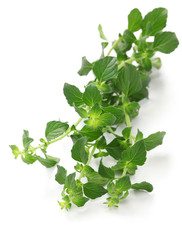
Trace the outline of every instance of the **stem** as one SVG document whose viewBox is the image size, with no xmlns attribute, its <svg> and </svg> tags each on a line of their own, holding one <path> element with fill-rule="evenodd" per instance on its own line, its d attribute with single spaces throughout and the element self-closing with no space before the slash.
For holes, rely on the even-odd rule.
<svg viewBox="0 0 182 240">
<path fill-rule="evenodd" d="M 129 116 L 127 112 L 126 111 L 124 104 L 124 101 L 125 95 L 126 94 L 122 93 L 122 98 L 123 108 L 125 116 L 125 122 L 127 126 L 127 127 L 131 127 L 131 121 Z M 133 139 L 132 141 L 133 137 L 131 132 L 130 135 L 129 140 L 132 145 L 133 141 Z"/>
<path fill-rule="evenodd" d="M 123 172 L 121 178 L 125 176 L 127 172 L 127 167 L 125 166 L 123 170 Z"/>
<path fill-rule="evenodd" d="M 131 57 L 131 58 L 126 60 L 122 62 L 118 65 L 118 70 L 122 68 L 123 67 L 125 63 L 131 63 L 137 59 L 135 57 Z"/>
<path fill-rule="evenodd" d="M 73 131 L 72 129 L 71 131 L 71 127 L 69 127 L 64 134 L 57 138 L 52 140 L 47 143 L 49 145 L 62 139 L 67 136 L 67 135 Z M 29 148 L 29 151 L 33 151 L 34 153 L 34 151 L 43 147 L 44 147 L 44 144 L 42 144 L 36 147 L 33 147 Z M 82 118 L 77 119 L 79 120 L 73 125 L 76 127 L 77 127 L 82 120 Z M 22 153 L 24 153 L 23 151 Z"/>
<path fill-rule="evenodd" d="M 107 55 L 108 57 L 112 51 L 116 46 L 119 42 L 120 40 L 120 38 L 118 38 L 112 46 Z"/>
<path fill-rule="evenodd" d="M 87 163 L 86 162 L 85 166 L 88 165 L 89 165 L 90 162 L 96 149 L 97 145 L 97 141 L 96 140 L 94 147 L 93 147 L 88 159 Z M 84 167 L 83 170 L 82 170 L 78 179 L 79 180 L 83 177 L 84 173 Z"/>
</svg>

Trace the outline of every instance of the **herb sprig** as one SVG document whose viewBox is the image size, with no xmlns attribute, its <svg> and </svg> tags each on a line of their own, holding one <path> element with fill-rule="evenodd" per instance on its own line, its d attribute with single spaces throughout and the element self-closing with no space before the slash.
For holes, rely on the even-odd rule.
<svg viewBox="0 0 182 240">
<path fill-rule="evenodd" d="M 79 118 L 74 125 L 70 126 L 67 122 L 55 121 L 48 121 L 45 132 L 45 138 L 41 138 L 39 146 L 33 147 L 32 144 L 33 140 L 29 135 L 28 131 L 24 129 L 23 140 L 23 148 L 22 152 L 15 144 L 10 146 L 15 157 L 20 156 L 23 161 L 28 164 L 32 164 L 36 161 L 38 161 L 47 168 L 57 165 L 57 171 L 55 179 L 59 184 L 63 185 L 62 195 L 62 199 L 59 203 L 61 207 L 67 210 L 71 208 L 72 204 L 82 208 L 89 199 L 95 199 L 107 194 L 106 203 L 110 207 L 118 207 L 120 201 L 128 196 L 130 190 L 144 190 L 151 193 L 153 186 L 149 183 L 145 181 L 138 183 L 131 183 L 131 176 L 134 175 L 139 166 L 143 166 L 146 162 L 147 152 L 162 144 L 165 132 L 157 132 L 145 137 L 139 129 L 135 137 L 132 132 L 132 119 L 138 116 L 140 107 L 139 102 L 143 99 L 148 97 L 148 88 L 150 81 L 150 74 L 153 67 L 159 69 L 161 66 L 161 61 L 159 57 L 153 57 L 157 51 L 168 54 L 175 50 L 179 43 L 175 33 L 167 31 L 163 31 L 166 25 L 167 19 L 167 10 L 164 8 L 157 8 L 147 14 L 143 18 L 141 13 L 136 7 L 128 14 L 128 28 L 115 40 L 105 57 L 105 50 L 109 43 L 100 24 L 98 28 L 101 39 L 104 40 L 101 44 L 101 57 L 92 63 L 89 62 L 86 57 L 82 57 L 82 65 L 78 73 L 81 76 L 85 76 L 92 72 L 96 78 L 85 86 L 85 91 L 81 92 L 77 86 L 65 83 L 63 91 L 69 105 L 73 107 L 78 114 Z M 47 150 L 49 145 L 61 140 L 67 136 L 71 137 L 73 144 L 71 152 L 72 158 L 76 161 L 75 172 L 69 174 L 63 166 L 58 166 L 59 158 L 48 155 Z M 109 156 L 115 160 L 115 164 L 111 167 L 106 167 L 103 162 L 104 157 Z M 100 157 L 100 161 L 97 171 L 90 166 L 90 161 Z M 105 133 L 111 134 L 114 139 L 110 142 L 107 141 Z M 123 127 L 122 133 L 117 133 L 118 125 Z M 81 121 L 85 124 L 80 130 L 78 126 Z M 37 150 L 41 150 L 44 156 L 37 155 Z M 140 35 L 138 39 L 134 33 L 140 30 Z M 110 56 L 114 51 L 116 56 Z M 87 181 L 81 181 L 85 177 Z M 154 41 L 150 40 L 152 35 Z"/>
</svg>

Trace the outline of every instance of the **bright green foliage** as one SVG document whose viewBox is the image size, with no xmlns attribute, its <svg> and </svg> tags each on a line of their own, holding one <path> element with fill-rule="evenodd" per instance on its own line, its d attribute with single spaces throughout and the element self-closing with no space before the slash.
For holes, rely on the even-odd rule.
<svg viewBox="0 0 182 240">
<path fill-rule="evenodd" d="M 161 66 L 161 58 L 154 56 L 158 52 L 169 54 L 174 51 L 178 46 L 179 42 L 174 32 L 164 32 L 167 20 L 167 10 L 164 8 L 157 8 L 146 14 L 143 19 L 141 12 L 136 8 L 128 14 L 128 29 L 124 29 L 123 34 L 119 34 L 118 39 L 114 40 L 107 53 L 106 50 L 110 43 L 104 35 L 101 24 L 98 27 L 99 33 L 104 42 L 101 42 L 101 54 L 100 58 L 91 63 L 84 56 L 82 59 L 82 64 L 78 74 L 81 76 L 86 76 L 91 72 L 94 77 L 88 79 L 88 83 L 84 83 L 85 90 L 82 93 L 78 87 L 65 83 L 63 91 L 68 103 L 78 114 L 80 118 L 72 125 L 67 124 L 69 123 L 54 120 L 47 123 L 45 134 L 45 139 L 40 137 L 40 143 L 37 147 L 32 146 L 33 140 L 29 135 L 29 133 L 26 129 L 23 134 L 23 150 L 21 150 L 15 145 L 9 145 L 15 158 L 21 157 L 23 162 L 30 165 L 37 161 L 44 166 L 48 168 L 53 167 L 57 165 L 57 172 L 54 179 L 63 187 L 61 195 L 62 199 L 59 203 L 61 209 L 69 210 L 73 204 L 79 207 L 83 207 L 89 199 L 95 199 L 107 194 L 105 205 L 106 203 L 110 207 L 118 207 L 120 203 L 126 199 L 132 190 L 144 190 L 151 193 L 153 186 L 149 183 L 145 181 L 138 183 L 132 183 L 130 177 L 135 174 L 140 166 L 143 166 L 147 158 L 147 152 L 162 144 L 166 132 L 157 132 L 145 137 L 139 129 L 134 136 L 133 131 L 132 120 L 138 116 L 140 107 L 141 100 L 148 98 L 149 92 L 150 75 L 154 67 L 159 70 Z M 71 137 L 73 144 L 71 151 L 72 160 L 75 160 L 74 168 L 74 172 L 70 173 L 63 167 L 58 165 L 59 159 L 51 156 L 47 154 L 48 146 L 66 137 Z M 92 160 L 96 162 L 94 169 L 89 165 Z M 70 161 L 70 154 L 63 161 Z M 112 166 L 109 164 L 111 159 L 115 162 Z M 82 127 L 78 126 L 82 120 Z M 41 150 L 41 154 L 37 153 Z"/>
</svg>

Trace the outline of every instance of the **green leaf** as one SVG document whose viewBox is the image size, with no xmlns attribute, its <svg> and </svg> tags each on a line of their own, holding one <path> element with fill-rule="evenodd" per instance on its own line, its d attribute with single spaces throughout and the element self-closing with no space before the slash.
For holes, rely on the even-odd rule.
<svg viewBox="0 0 182 240">
<path fill-rule="evenodd" d="M 46 155 L 46 158 L 43 158 L 39 156 L 37 156 L 38 161 L 44 166 L 48 168 L 50 168 L 56 165 L 60 160 L 59 158 L 51 157 L 53 156 Z"/>
<path fill-rule="evenodd" d="M 107 41 L 107 39 L 104 34 L 103 31 L 101 24 L 98 25 L 98 29 L 100 36 L 100 38 Z"/>
<path fill-rule="evenodd" d="M 87 74 L 91 71 L 92 67 L 92 64 L 87 60 L 85 56 L 83 57 L 82 58 L 82 65 L 79 71 L 78 70 L 78 74 L 81 76 L 83 76 L 86 75 L 84 76 L 89 75 Z"/>
<path fill-rule="evenodd" d="M 17 158 L 21 152 L 20 152 L 19 148 L 15 145 L 10 145 L 10 147 L 12 151 L 13 155 L 14 153 L 15 159 L 17 159 Z"/>
<path fill-rule="evenodd" d="M 110 43 L 106 42 L 103 42 L 101 43 L 102 49 L 101 57 L 99 58 L 103 58 L 105 55 L 104 54 L 104 50 L 108 45 Z"/>
<path fill-rule="evenodd" d="M 166 132 L 157 132 L 155 133 L 150 135 L 146 138 L 144 140 L 145 146 L 147 151 L 149 151 L 158 146 L 162 144 L 164 136 L 165 136 Z"/>
<path fill-rule="evenodd" d="M 101 152 L 101 151 L 93 155 L 94 158 L 105 157 L 109 155 L 107 152 Z"/>
<path fill-rule="evenodd" d="M 21 157 L 23 161 L 27 164 L 32 164 L 38 159 L 36 155 L 31 155 L 33 154 L 26 153 L 23 157 L 23 154 Z"/>
<path fill-rule="evenodd" d="M 120 190 L 121 191 L 126 191 L 130 189 L 131 187 L 131 183 L 130 179 L 128 175 L 127 175 L 123 177 L 122 177 L 118 180 L 116 182 L 116 189 Z"/>
<path fill-rule="evenodd" d="M 155 8 L 155 9 L 147 14 L 144 18 L 142 26 L 143 31 L 143 35 L 149 35 L 153 36 L 158 32 L 162 30 L 166 25 L 167 17 L 167 9 L 163 8 Z M 149 27 L 148 23 L 150 23 L 151 27 L 149 32 Z"/>
<path fill-rule="evenodd" d="M 123 36 L 123 37 L 125 40 L 127 42 L 131 44 L 135 42 L 136 38 L 132 31 L 128 30 L 125 30 Z"/>
<path fill-rule="evenodd" d="M 88 159 L 88 154 L 85 149 L 85 145 L 87 141 L 87 138 L 86 137 L 82 137 L 78 139 L 73 146 L 71 151 L 72 153 L 72 158 L 76 160 L 76 161 L 83 162 L 85 164 L 87 163 Z"/>
<path fill-rule="evenodd" d="M 60 121 L 51 121 L 49 122 L 48 122 L 46 127 L 45 134 L 45 135 L 47 139 L 47 141 L 50 141 L 54 139 L 59 137 L 60 136 L 64 133 L 66 132 L 66 131 L 69 127 L 70 126 L 66 123 L 64 123 Z"/>
<path fill-rule="evenodd" d="M 78 132 L 80 133 L 84 136 L 88 137 L 87 138 L 87 141 L 90 142 L 91 142 L 97 139 L 102 135 L 102 131 L 99 129 L 95 129 L 91 128 L 86 125 Z"/>
<path fill-rule="evenodd" d="M 144 68 L 146 71 L 150 71 L 152 68 L 152 63 L 150 59 L 151 58 L 146 57 L 142 59 L 142 63 Z"/>
<path fill-rule="evenodd" d="M 152 66 L 156 68 L 156 69 L 160 69 L 162 65 L 161 59 L 159 58 L 153 58 L 152 61 Z"/>
<path fill-rule="evenodd" d="M 102 196 L 103 195 L 107 193 L 107 190 L 105 188 L 98 184 L 94 183 L 93 183 L 87 182 L 89 183 L 83 184 L 84 195 L 85 194 L 88 198 L 95 199 Z"/>
<path fill-rule="evenodd" d="M 122 161 L 125 162 L 129 163 L 132 162 L 133 164 L 140 165 L 140 166 L 144 164 L 146 160 L 146 155 L 145 144 L 143 140 L 141 140 L 137 142 L 132 146 L 128 148 L 124 151 L 123 150 L 122 157 Z"/>
<path fill-rule="evenodd" d="M 97 143 L 97 149 L 105 149 L 107 145 L 106 140 L 104 136 L 103 135 Z"/>
<path fill-rule="evenodd" d="M 101 127 L 110 126 L 114 124 L 116 120 L 115 116 L 110 113 L 105 113 L 101 115 L 99 116 L 101 117 L 97 118 L 91 119 L 84 121 L 89 127 L 96 128 Z"/>
<path fill-rule="evenodd" d="M 86 165 L 84 168 L 84 172 L 86 177 L 87 177 L 88 181 L 94 183 L 101 185 L 106 185 L 109 180 L 109 179 L 102 176 L 92 168 L 90 166 Z"/>
<path fill-rule="evenodd" d="M 85 205 L 85 204 L 89 199 L 85 197 L 81 196 L 77 196 L 73 198 L 72 201 L 77 207 L 81 207 Z"/>
<path fill-rule="evenodd" d="M 125 148 L 122 144 L 121 146 L 121 141 L 117 138 L 116 138 L 110 142 L 107 146 L 106 149 L 109 154 L 110 155 L 117 160 L 121 158 L 121 156 L 122 152 L 126 149 Z"/>
<path fill-rule="evenodd" d="M 105 112 L 110 113 L 114 115 L 116 119 L 114 124 L 123 123 L 125 118 L 124 112 L 122 108 L 110 106 L 106 107 L 104 107 L 101 109 Z"/>
<path fill-rule="evenodd" d="M 131 65 L 132 64 L 125 63 L 124 67 L 121 69 L 116 82 L 116 86 L 127 96 L 129 96 L 133 94 L 138 92 L 142 87 L 141 78 L 140 80 L 140 75 L 135 66 Z"/>
<path fill-rule="evenodd" d="M 102 58 L 95 62 L 93 67 L 93 71 L 96 77 L 100 82 L 107 81 L 113 79 L 117 76 L 118 65 L 117 64 L 117 59 L 114 57 L 107 56 L 103 58 Z"/>
<path fill-rule="evenodd" d="M 104 93 L 112 93 L 113 91 L 112 87 L 110 85 L 103 83 L 99 86 L 99 90 L 103 92 Z"/>
<path fill-rule="evenodd" d="M 128 127 L 124 129 L 123 128 L 122 134 L 123 136 L 126 140 L 130 138 L 131 131 L 132 127 Z"/>
<path fill-rule="evenodd" d="M 137 31 L 141 28 L 142 22 L 142 16 L 140 11 L 136 8 L 132 10 L 128 16 L 128 29 L 132 31 L 133 32 Z"/>
<path fill-rule="evenodd" d="M 112 169 L 105 166 L 103 164 L 102 160 L 100 161 L 99 170 L 98 171 L 101 176 L 106 178 L 113 179 L 114 179 L 115 175 L 115 173 Z"/>
<path fill-rule="evenodd" d="M 124 199 L 130 194 L 128 193 L 130 192 L 126 191 L 123 196 L 118 199 L 120 200 Z"/>
<path fill-rule="evenodd" d="M 66 177 L 67 175 L 67 171 L 64 167 L 57 165 L 57 172 L 55 176 L 55 180 L 60 184 L 65 184 Z"/>
<path fill-rule="evenodd" d="M 84 93 L 83 96 L 83 100 L 86 105 L 91 107 L 95 105 L 96 103 L 100 103 L 102 99 L 102 97 L 97 87 L 93 84 L 89 84 L 86 88 Z"/>
<path fill-rule="evenodd" d="M 81 105 L 83 104 L 83 100 L 82 99 L 83 95 L 77 87 L 73 85 L 71 85 L 67 83 L 66 84 L 65 82 L 63 91 L 66 98 L 70 106 L 76 106 L 76 107 Z"/>
<path fill-rule="evenodd" d="M 152 184 L 149 183 L 144 181 L 144 182 L 132 184 L 131 188 L 137 190 L 146 190 L 148 192 L 152 192 L 153 191 L 153 187 Z"/>
<path fill-rule="evenodd" d="M 87 118 L 88 117 L 88 113 L 87 112 L 84 108 L 75 107 L 75 111 L 79 114 L 79 116 L 83 118 Z"/>
<path fill-rule="evenodd" d="M 66 178 L 65 183 L 65 187 L 72 190 L 72 189 L 76 189 L 76 183 L 75 179 L 76 173 L 75 172 L 71 174 L 69 174 Z"/>
<path fill-rule="evenodd" d="M 89 112 L 90 117 L 93 118 L 97 118 L 101 115 L 102 111 L 98 103 L 94 105 Z"/>
<path fill-rule="evenodd" d="M 175 33 L 171 32 L 160 32 L 155 35 L 153 49 L 156 51 L 160 51 L 160 52 L 168 54 L 172 52 L 178 47 L 179 43 L 178 39 L 177 38 Z"/>
<path fill-rule="evenodd" d="M 135 137 L 135 142 L 136 142 L 143 139 L 143 134 L 138 128 L 136 138 Z"/>
<path fill-rule="evenodd" d="M 133 101 L 129 103 L 129 104 L 125 106 L 125 109 L 130 118 L 134 118 L 138 115 L 140 107 L 140 106 L 137 102 Z"/>
<path fill-rule="evenodd" d="M 33 139 L 29 137 L 29 131 L 25 130 L 24 129 L 23 140 L 23 145 L 25 149 L 25 151 L 27 151 L 30 145 L 33 141 Z"/>
</svg>

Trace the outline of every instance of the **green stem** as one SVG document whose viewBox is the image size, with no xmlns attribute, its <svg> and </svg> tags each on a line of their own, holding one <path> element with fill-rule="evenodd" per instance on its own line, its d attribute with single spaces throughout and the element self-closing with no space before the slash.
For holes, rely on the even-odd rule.
<svg viewBox="0 0 182 240">
<path fill-rule="evenodd" d="M 89 165 L 90 162 L 96 149 L 97 145 L 97 141 L 96 140 L 94 147 L 93 147 L 88 159 L 87 163 L 86 162 L 85 166 L 88 165 Z M 83 177 L 84 173 L 84 167 L 83 170 L 82 170 L 78 179 L 79 180 Z"/>
<path fill-rule="evenodd" d="M 47 141 L 47 145 L 49 145 L 58 141 L 59 141 L 65 137 L 73 131 L 73 129 L 72 131 L 70 126 L 65 133 L 59 137 L 48 142 Z M 29 148 L 29 151 L 33 152 L 36 151 L 36 150 L 41 148 L 44 147 L 44 144 L 42 144 L 36 147 L 33 147 Z M 77 127 L 82 120 L 82 118 L 77 119 L 79 120 L 73 125 L 76 127 Z M 22 154 L 24 153 L 23 151 Z"/>
<path fill-rule="evenodd" d="M 127 172 L 127 167 L 125 166 L 123 170 L 123 172 L 121 178 L 125 176 Z"/>
<path fill-rule="evenodd" d="M 108 57 L 112 51 L 116 46 L 119 42 L 120 40 L 120 38 L 118 38 L 112 46 L 108 53 L 107 54 Z"/>
<path fill-rule="evenodd" d="M 121 62 L 118 66 L 118 70 L 122 68 L 125 64 L 126 63 L 131 63 L 137 59 L 135 57 L 131 57 L 131 58 Z"/>
<path fill-rule="evenodd" d="M 125 122 L 127 126 L 127 127 L 131 127 L 131 121 L 129 116 L 127 112 L 126 111 L 124 104 L 125 95 L 126 94 L 122 93 L 122 98 L 123 108 L 125 116 Z M 130 135 L 129 140 L 132 145 L 133 142 L 133 137 L 131 132 Z"/>
</svg>

